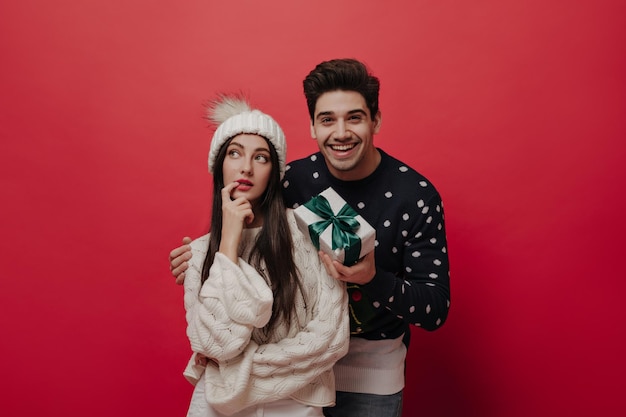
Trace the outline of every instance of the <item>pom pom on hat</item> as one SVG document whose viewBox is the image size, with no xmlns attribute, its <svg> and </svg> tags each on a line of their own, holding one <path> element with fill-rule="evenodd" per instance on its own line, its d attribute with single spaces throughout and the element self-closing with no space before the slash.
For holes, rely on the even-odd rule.
<svg viewBox="0 0 626 417">
<path fill-rule="evenodd" d="M 210 103 L 207 115 L 209 120 L 218 126 L 212 138 L 208 160 L 209 173 L 213 173 L 215 161 L 220 149 L 228 139 L 241 134 L 256 134 L 265 138 L 272 144 L 277 153 L 279 162 L 280 178 L 284 177 L 286 160 L 286 144 L 284 132 L 273 118 L 257 109 L 252 109 L 246 100 L 242 98 L 223 95 Z"/>
</svg>

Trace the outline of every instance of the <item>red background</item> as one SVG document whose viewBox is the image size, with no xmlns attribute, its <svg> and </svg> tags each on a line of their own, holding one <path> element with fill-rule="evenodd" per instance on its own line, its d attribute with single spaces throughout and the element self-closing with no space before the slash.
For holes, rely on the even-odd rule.
<svg viewBox="0 0 626 417">
<path fill-rule="evenodd" d="M 447 324 L 434 334 L 415 329 L 408 361 L 405 416 L 470 416 L 493 417 L 624 415 L 625 336 L 623 294 L 626 287 L 623 263 L 625 224 L 626 105 L 625 2 L 616 0 L 339 1 L 305 1 L 23 0 L 0 4 L 0 167 L 2 184 L 0 322 L 1 409 L 4 416 L 184 416 L 192 388 L 181 375 L 189 350 L 185 335 L 181 287 L 175 286 L 168 270 L 168 253 L 186 233 L 196 238 L 207 230 L 210 178 L 205 168 L 210 135 L 202 116 L 202 102 L 218 91 L 244 90 L 256 105 L 275 116 L 287 132 L 290 160 L 316 151 L 308 132 L 308 119 L 300 81 L 320 60 L 353 56 L 366 62 L 382 80 L 381 103 L 383 127 L 375 143 L 419 170 L 437 185 L 445 201 L 452 273 L 452 308 Z"/>
</svg>

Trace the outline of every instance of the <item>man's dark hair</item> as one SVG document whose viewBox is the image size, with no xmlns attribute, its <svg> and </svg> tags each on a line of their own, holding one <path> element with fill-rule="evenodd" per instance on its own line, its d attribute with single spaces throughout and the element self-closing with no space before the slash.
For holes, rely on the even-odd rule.
<svg viewBox="0 0 626 417">
<path fill-rule="evenodd" d="M 325 93 L 338 90 L 347 91 L 354 91 L 360 93 L 364 98 L 367 106 L 370 111 L 372 120 L 375 118 L 379 110 L 378 105 L 378 100 L 380 85 L 378 78 L 370 74 L 367 67 L 359 61 L 354 59 L 336 59 L 320 63 L 311 71 L 303 81 L 304 91 L 311 120 L 314 121 L 314 116 L 315 108 L 318 98 Z"/>
</svg>

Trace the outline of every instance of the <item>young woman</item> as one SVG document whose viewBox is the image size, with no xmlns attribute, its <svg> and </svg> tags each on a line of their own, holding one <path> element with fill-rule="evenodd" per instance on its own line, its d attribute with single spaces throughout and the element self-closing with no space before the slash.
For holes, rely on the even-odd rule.
<svg viewBox="0 0 626 417">
<path fill-rule="evenodd" d="M 310 239 L 298 230 L 292 212 L 284 208 L 280 182 L 285 170 L 286 144 L 282 129 L 271 117 L 257 110 L 252 110 L 246 101 L 237 97 L 221 96 L 209 107 L 209 118 L 217 127 L 212 140 L 209 156 L 209 170 L 213 175 L 213 201 L 210 233 L 191 243 L 192 255 L 184 284 L 187 331 L 193 353 L 184 374 L 195 387 L 187 417 L 228 416 L 322 416 L 322 407 L 334 406 L 335 388 L 332 368 L 335 362 L 347 353 L 349 336 L 346 289 L 344 285 L 327 274 Z"/>
</svg>

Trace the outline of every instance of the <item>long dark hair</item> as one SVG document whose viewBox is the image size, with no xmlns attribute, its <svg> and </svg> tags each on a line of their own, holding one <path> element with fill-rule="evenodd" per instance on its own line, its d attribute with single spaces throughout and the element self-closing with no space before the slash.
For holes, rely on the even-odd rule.
<svg viewBox="0 0 626 417">
<path fill-rule="evenodd" d="M 293 256 L 293 245 L 280 186 L 280 175 L 278 155 L 272 144 L 266 139 L 269 145 L 271 164 L 272 168 L 267 188 L 263 194 L 259 208 L 262 213 L 264 220 L 263 226 L 255 242 L 248 261 L 269 282 L 273 292 L 274 299 L 272 315 L 268 324 L 264 329 L 267 336 L 271 334 L 279 320 L 285 320 L 288 324 L 292 319 L 298 289 L 305 298 Z M 233 138 L 229 138 L 222 146 L 216 158 L 213 176 L 213 198 L 210 231 L 209 247 L 203 264 L 201 280 L 202 284 L 208 277 L 210 268 L 218 251 L 221 239 L 222 219 L 222 204 L 221 191 L 224 186 L 223 172 L 222 167 L 227 153 L 227 149 Z"/>
</svg>

